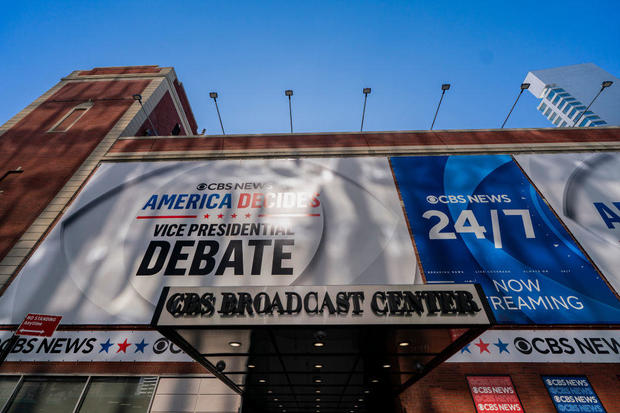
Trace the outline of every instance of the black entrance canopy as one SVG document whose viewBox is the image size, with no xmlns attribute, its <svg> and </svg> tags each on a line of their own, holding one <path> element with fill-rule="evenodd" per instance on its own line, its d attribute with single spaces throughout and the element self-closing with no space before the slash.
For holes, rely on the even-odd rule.
<svg viewBox="0 0 620 413">
<path fill-rule="evenodd" d="M 155 328 L 232 389 L 243 396 L 243 411 L 262 412 L 348 412 L 389 411 L 400 393 L 487 329 L 494 322 L 480 286 L 472 284 L 444 284 L 439 285 L 375 286 L 205 287 L 164 287 L 152 323 Z"/>
</svg>

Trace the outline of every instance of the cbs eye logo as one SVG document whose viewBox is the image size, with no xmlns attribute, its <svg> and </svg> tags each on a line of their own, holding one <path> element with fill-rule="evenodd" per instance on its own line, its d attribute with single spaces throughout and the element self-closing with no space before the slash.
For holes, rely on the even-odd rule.
<svg viewBox="0 0 620 413">
<path fill-rule="evenodd" d="M 168 339 L 164 338 L 158 338 L 153 345 L 153 352 L 156 354 L 162 354 L 168 350 L 172 353 L 177 354 L 182 352 L 182 350 L 172 343 L 170 343 Z"/>
<path fill-rule="evenodd" d="M 196 189 L 202 191 L 206 189 L 207 189 L 207 184 L 205 183 L 199 183 L 196 187 Z"/>
<path fill-rule="evenodd" d="M 533 350 L 532 346 L 527 340 L 522 337 L 518 337 L 514 339 L 514 345 L 521 353 L 526 354 L 531 354 Z"/>
</svg>

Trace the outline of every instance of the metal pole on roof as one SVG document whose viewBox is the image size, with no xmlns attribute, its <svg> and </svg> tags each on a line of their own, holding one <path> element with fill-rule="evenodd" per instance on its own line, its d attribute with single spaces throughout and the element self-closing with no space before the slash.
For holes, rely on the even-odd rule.
<svg viewBox="0 0 620 413">
<path fill-rule="evenodd" d="M 371 88 L 364 88 L 363 90 L 364 96 L 364 100 L 362 117 L 361 122 L 360 132 L 364 131 L 363 130 L 364 121 L 365 113 L 367 98 L 368 94 L 372 93 L 371 92 Z"/>
<path fill-rule="evenodd" d="M 223 136 L 225 133 L 223 126 L 222 120 L 220 114 L 219 108 L 217 102 L 218 93 L 216 92 L 211 92 L 210 91 L 209 96 L 214 100 L 217 113 Z"/>
<path fill-rule="evenodd" d="M 529 83 L 522 83 L 520 89 L 520 91 L 515 101 L 508 114 L 501 127 L 503 129 L 508 119 L 517 103 L 520 97 L 524 90 L 528 89 L 530 85 Z"/>
<path fill-rule="evenodd" d="M 438 112 L 442 102 L 442 100 L 446 91 L 449 90 L 451 85 L 449 84 L 442 84 L 441 89 L 442 89 L 442 93 L 436 111 L 430 130 L 432 130 L 434 126 Z"/>
<path fill-rule="evenodd" d="M 594 102 L 602 92 L 604 89 L 612 85 L 614 81 L 603 81 L 601 85 L 601 88 L 597 94 L 592 100 L 585 110 L 577 117 L 572 126 L 572 127 L 576 127 L 578 124 L 578 122 L 582 117 L 586 113 L 587 113 L 589 109 Z"/>
<path fill-rule="evenodd" d="M 143 106 L 142 101 L 142 96 L 139 94 L 134 94 L 133 97 L 133 99 L 138 101 L 140 105 L 152 128 L 154 133 L 155 133 L 155 136 L 159 136 L 159 135 L 154 125 L 151 120 L 149 115 L 146 112 Z"/>
<path fill-rule="evenodd" d="M 293 90 L 285 90 L 285 96 L 289 97 L 288 98 L 289 103 L 289 107 L 290 127 L 290 132 L 292 135 L 293 131 L 292 112 L 291 97 L 293 94 Z"/>
</svg>

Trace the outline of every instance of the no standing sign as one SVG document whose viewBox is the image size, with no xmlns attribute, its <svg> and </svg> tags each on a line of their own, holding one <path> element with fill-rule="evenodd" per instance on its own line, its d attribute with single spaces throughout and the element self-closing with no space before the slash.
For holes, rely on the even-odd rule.
<svg viewBox="0 0 620 413">
<path fill-rule="evenodd" d="M 22 336 L 30 336 L 51 337 L 60 323 L 62 316 L 38 314 L 33 314 L 29 313 L 16 331 L 16 334 Z"/>
</svg>

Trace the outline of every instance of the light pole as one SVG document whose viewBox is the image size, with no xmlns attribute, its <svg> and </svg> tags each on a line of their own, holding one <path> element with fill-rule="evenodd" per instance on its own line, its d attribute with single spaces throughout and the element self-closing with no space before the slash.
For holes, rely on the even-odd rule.
<svg viewBox="0 0 620 413">
<path fill-rule="evenodd" d="M 153 129 L 153 132 L 155 133 L 155 137 L 159 135 L 149 116 L 146 112 L 143 106 L 142 101 L 142 96 L 139 94 L 134 94 L 133 97 L 133 99 L 138 101 L 143 111 L 149 122 L 149 123 Z"/>
<path fill-rule="evenodd" d="M 285 96 L 289 97 L 288 98 L 289 107 L 290 127 L 290 131 L 292 135 L 293 132 L 292 114 L 291 97 L 293 94 L 293 90 L 285 90 Z"/>
<path fill-rule="evenodd" d="M 214 101 L 218 117 L 222 132 L 223 135 L 225 135 L 225 131 L 224 130 L 223 125 L 220 114 L 219 108 L 217 103 L 218 93 L 216 92 L 210 92 L 209 95 Z"/>
<path fill-rule="evenodd" d="M 589 109 L 594 102 L 602 92 L 604 89 L 612 85 L 614 81 L 603 81 L 601 85 L 601 88 L 594 98 L 592 100 L 585 110 L 577 117 L 572 126 L 572 127 L 576 127 L 578 124 L 578 122 L 581 118 Z"/>
<path fill-rule="evenodd" d="M 367 98 L 368 94 L 372 93 L 371 92 L 371 88 L 363 88 L 364 100 L 362 117 L 361 121 L 361 125 L 360 132 L 364 131 L 363 130 L 364 121 L 365 113 Z"/>
<path fill-rule="evenodd" d="M 447 84 L 442 84 L 441 89 L 442 89 L 442 93 L 436 111 L 430 130 L 432 130 L 434 126 L 439 109 L 442 102 L 442 100 L 446 91 L 449 90 L 451 85 L 449 83 Z"/>
<path fill-rule="evenodd" d="M 520 97 L 524 90 L 528 89 L 530 86 L 530 84 L 528 83 L 522 83 L 520 87 L 520 91 L 517 97 L 508 114 L 501 127 L 503 129 L 508 119 L 517 103 Z"/>
</svg>

